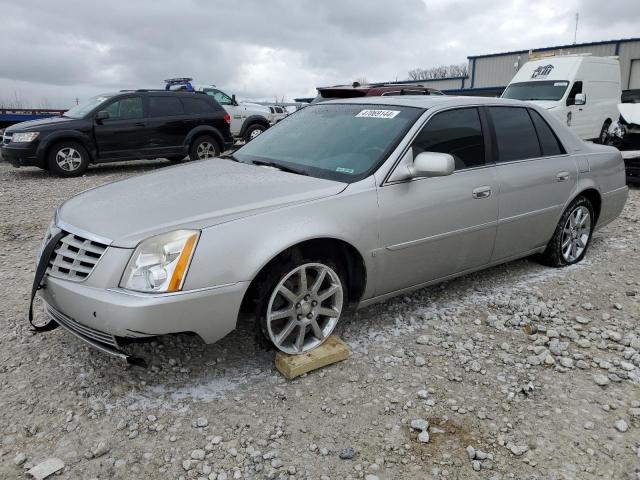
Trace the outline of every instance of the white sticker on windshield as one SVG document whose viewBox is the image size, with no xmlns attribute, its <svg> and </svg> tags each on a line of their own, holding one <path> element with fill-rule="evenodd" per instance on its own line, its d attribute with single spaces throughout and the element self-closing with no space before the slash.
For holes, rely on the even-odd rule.
<svg viewBox="0 0 640 480">
<path fill-rule="evenodd" d="M 342 167 L 338 167 L 337 169 L 336 167 L 336 172 L 352 174 L 354 173 L 354 169 L 351 169 Z"/>
<path fill-rule="evenodd" d="M 391 119 L 398 115 L 401 111 L 389 110 L 361 110 L 355 117 L 378 118 Z"/>
<path fill-rule="evenodd" d="M 568 84 L 568 82 L 555 82 L 554 85 L 555 87 L 562 86 L 567 86 Z"/>
</svg>

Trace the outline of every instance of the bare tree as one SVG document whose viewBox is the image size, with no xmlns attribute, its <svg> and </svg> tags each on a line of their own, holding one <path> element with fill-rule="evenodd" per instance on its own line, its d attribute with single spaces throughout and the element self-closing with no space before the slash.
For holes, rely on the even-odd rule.
<svg viewBox="0 0 640 480">
<path fill-rule="evenodd" d="M 439 79 L 451 77 L 457 77 L 468 76 L 468 70 L 466 62 L 459 64 L 445 65 L 433 67 L 427 69 L 417 68 L 408 72 L 409 78 L 412 80 L 424 80 Z"/>
</svg>

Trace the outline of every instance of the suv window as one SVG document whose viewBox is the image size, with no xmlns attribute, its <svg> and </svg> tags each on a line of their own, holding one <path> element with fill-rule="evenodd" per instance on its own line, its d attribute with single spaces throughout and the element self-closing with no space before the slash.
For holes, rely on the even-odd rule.
<svg viewBox="0 0 640 480">
<path fill-rule="evenodd" d="M 203 99 L 197 98 L 185 97 L 180 99 L 184 107 L 185 113 L 190 114 L 198 114 L 207 113 L 213 111 L 212 106 L 208 102 Z"/>
<path fill-rule="evenodd" d="M 438 113 L 432 117 L 418 135 L 412 144 L 414 156 L 425 151 L 448 153 L 454 157 L 456 170 L 485 165 L 485 148 L 481 122 L 477 108 L 461 108 Z"/>
<path fill-rule="evenodd" d="M 149 116 L 152 117 L 178 116 L 184 114 L 183 106 L 179 98 L 172 96 L 149 96 Z"/>
<path fill-rule="evenodd" d="M 541 116 L 536 110 L 529 109 L 529 114 L 530 114 L 537 132 L 543 156 L 551 156 L 564 154 L 565 152 L 562 146 L 554 133 L 545 120 Z"/>
<path fill-rule="evenodd" d="M 540 147 L 534 126 L 526 108 L 516 107 L 488 107 L 495 129 L 498 154 L 498 162 L 505 162 L 533 158 L 541 156 Z"/>
<path fill-rule="evenodd" d="M 573 85 L 568 96 L 566 103 L 567 106 L 576 104 L 575 103 L 575 95 L 582 92 L 583 81 L 576 81 Z"/>
<path fill-rule="evenodd" d="M 128 97 L 114 102 L 105 109 L 109 114 L 109 120 L 118 120 L 139 119 L 143 118 L 143 103 L 141 97 Z"/>
<path fill-rule="evenodd" d="M 203 91 L 208 95 L 213 96 L 218 103 L 222 105 L 232 105 L 232 99 L 227 95 L 223 92 L 216 89 L 206 88 Z"/>
</svg>

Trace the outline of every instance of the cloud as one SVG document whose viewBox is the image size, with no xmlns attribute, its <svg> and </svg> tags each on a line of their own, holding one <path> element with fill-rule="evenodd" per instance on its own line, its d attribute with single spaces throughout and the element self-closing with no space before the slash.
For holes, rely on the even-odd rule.
<svg viewBox="0 0 640 480">
<path fill-rule="evenodd" d="M 199 84 L 214 84 L 241 97 L 255 99 L 290 98 L 313 95 L 317 86 L 350 82 L 362 76 L 372 81 L 404 79 L 412 68 L 465 62 L 468 55 L 572 43 L 575 11 L 580 11 L 579 42 L 635 36 L 640 16 L 640 1 L 609 0 L 605 9 L 601 0 L 536 1 L 520 0 L 398 0 L 391 2 L 379 0 L 284 0 L 229 2 L 206 0 L 184 0 L 178 3 L 149 0 L 97 2 L 82 0 L 58 0 L 54 2 L 11 2 L 3 5 L 0 35 L 0 100 L 17 94 L 36 105 L 45 97 L 53 106 L 68 107 L 77 97 L 83 99 L 97 93 L 125 88 L 162 87 L 162 79 L 174 76 L 192 76 Z"/>
</svg>

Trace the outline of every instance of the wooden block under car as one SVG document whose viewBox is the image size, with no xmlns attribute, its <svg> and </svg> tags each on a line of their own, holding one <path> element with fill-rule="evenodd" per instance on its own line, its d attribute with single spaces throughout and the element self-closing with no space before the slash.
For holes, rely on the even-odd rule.
<svg viewBox="0 0 640 480">
<path fill-rule="evenodd" d="M 293 379 L 303 374 L 343 360 L 347 359 L 349 355 L 349 348 L 337 335 L 331 335 L 323 344 L 308 353 L 299 355 L 292 355 L 281 352 L 277 353 L 275 359 L 276 368 L 288 379 Z"/>
</svg>

